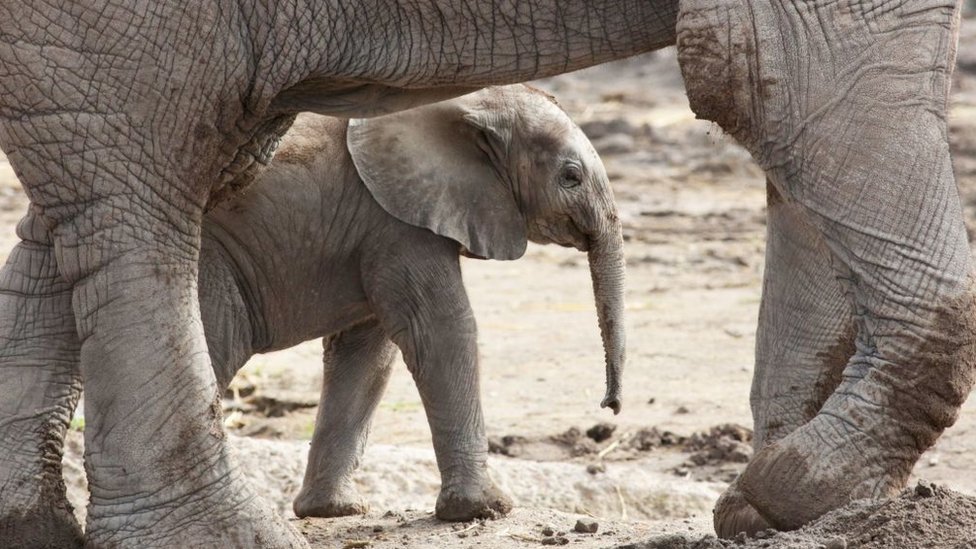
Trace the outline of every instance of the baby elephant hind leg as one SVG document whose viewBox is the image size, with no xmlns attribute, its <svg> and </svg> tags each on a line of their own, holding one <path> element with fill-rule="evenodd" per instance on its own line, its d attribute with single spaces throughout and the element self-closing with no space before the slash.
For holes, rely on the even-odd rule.
<svg viewBox="0 0 976 549">
<path fill-rule="evenodd" d="M 352 474 L 359 465 L 369 432 L 372 417 L 380 401 L 390 376 L 392 363 L 396 348 L 374 319 L 324 340 L 324 379 L 318 414 L 303 485 L 294 503 L 294 511 L 298 517 L 334 517 L 366 513 L 367 506 L 353 485 Z"/>
</svg>

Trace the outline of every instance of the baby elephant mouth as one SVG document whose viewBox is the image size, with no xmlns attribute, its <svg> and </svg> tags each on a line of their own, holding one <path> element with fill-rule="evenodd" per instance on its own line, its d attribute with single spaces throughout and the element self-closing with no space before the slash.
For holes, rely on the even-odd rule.
<svg viewBox="0 0 976 549">
<path fill-rule="evenodd" d="M 535 223 L 534 226 L 530 226 L 529 237 L 533 242 L 544 245 L 553 244 L 563 247 L 576 249 L 583 252 L 589 251 L 592 238 L 589 233 L 581 229 L 572 219 L 567 217 L 561 219 Z"/>
<path fill-rule="evenodd" d="M 590 248 L 590 238 L 575 222 L 571 217 L 566 222 L 564 227 L 559 232 L 559 237 L 553 240 L 560 246 L 574 248 L 582 252 L 587 252 Z"/>
</svg>

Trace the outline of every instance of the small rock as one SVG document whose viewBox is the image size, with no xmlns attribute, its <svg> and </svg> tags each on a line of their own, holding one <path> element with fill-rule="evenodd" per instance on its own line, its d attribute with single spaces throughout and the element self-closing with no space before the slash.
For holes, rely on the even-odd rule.
<svg viewBox="0 0 976 549">
<path fill-rule="evenodd" d="M 559 536 L 554 537 L 546 537 L 541 540 L 541 544 L 544 545 L 560 546 L 569 544 L 569 539 L 565 537 Z"/>
<path fill-rule="evenodd" d="M 920 479 L 917 484 L 914 491 L 916 496 L 923 497 L 932 497 L 934 494 L 934 486 L 928 481 Z"/>
<path fill-rule="evenodd" d="M 549 526 L 544 526 L 541 532 L 544 537 L 550 537 L 554 535 L 555 531 L 553 527 Z"/>
<path fill-rule="evenodd" d="M 595 463 L 587 465 L 586 470 L 588 474 L 594 475 L 606 472 L 606 468 L 605 464 L 601 463 Z"/>
<path fill-rule="evenodd" d="M 748 537 L 746 533 L 747 532 L 742 531 L 737 534 L 734 539 L 734 542 L 739 545 L 743 545 L 748 541 Z"/>
<path fill-rule="evenodd" d="M 680 406 L 675 410 L 675 414 L 688 414 L 690 413 L 690 409 L 683 405 L 681 406 Z"/>
<path fill-rule="evenodd" d="M 380 533 L 384 531 L 384 527 L 381 525 L 375 525 L 372 529 L 373 532 L 376 533 Z"/>
<path fill-rule="evenodd" d="M 770 538 L 776 535 L 777 530 L 770 528 L 771 529 L 766 529 L 758 531 L 754 536 L 757 539 L 765 539 Z"/>
<path fill-rule="evenodd" d="M 826 549 L 847 549 L 848 545 L 845 537 L 841 536 L 841 537 L 834 538 L 826 543 Z"/>
<path fill-rule="evenodd" d="M 655 403 L 656 402 L 656 398 L 654 397 L 652 397 L 648 399 L 647 404 L 651 405 Z"/>
<path fill-rule="evenodd" d="M 585 533 L 592 534 L 597 532 L 599 528 L 599 524 L 595 521 L 590 519 L 578 519 L 574 527 L 574 531 L 578 533 Z"/>
<path fill-rule="evenodd" d="M 343 544 L 343 549 L 361 549 L 369 547 L 371 544 L 371 540 L 348 540 Z"/>
</svg>

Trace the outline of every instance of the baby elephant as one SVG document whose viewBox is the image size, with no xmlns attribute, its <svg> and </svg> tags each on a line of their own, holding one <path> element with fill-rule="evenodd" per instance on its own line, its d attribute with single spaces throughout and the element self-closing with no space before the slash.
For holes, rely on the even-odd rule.
<svg viewBox="0 0 976 549">
<path fill-rule="evenodd" d="M 387 383 L 396 345 L 416 382 L 430 424 L 442 485 L 436 505 L 437 518 L 458 521 L 507 513 L 512 503 L 491 481 L 486 470 L 487 443 L 480 403 L 475 321 L 462 282 L 459 255 L 506 260 L 522 257 L 528 240 L 572 247 L 588 253 L 606 359 L 607 393 L 601 405 L 619 411 L 624 348 L 622 287 L 624 268 L 621 231 L 605 169 L 585 135 L 547 95 L 524 86 L 491 88 L 460 98 L 376 119 L 345 121 L 315 116 L 301 116 L 282 144 L 272 164 L 244 194 L 221 204 L 206 217 L 199 281 L 203 322 L 218 381 L 224 387 L 252 354 L 286 348 L 325 335 L 325 381 L 303 486 L 293 506 L 297 516 L 339 516 L 366 511 L 350 480 L 363 451 L 372 416 Z"/>
</svg>

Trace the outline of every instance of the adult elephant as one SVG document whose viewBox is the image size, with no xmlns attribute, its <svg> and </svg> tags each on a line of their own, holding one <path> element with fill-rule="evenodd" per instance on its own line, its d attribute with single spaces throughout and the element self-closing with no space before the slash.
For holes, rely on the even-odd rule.
<svg viewBox="0 0 976 549">
<path fill-rule="evenodd" d="M 106 0 L 78 3 L 50 0 L 0 5 L 0 143 L 26 188 L 36 215 L 17 228 L 22 239 L 0 275 L 0 445 L 0 538 L 15 545 L 71 545 L 81 534 L 66 505 L 58 462 L 64 429 L 83 384 L 86 395 L 86 467 L 92 492 L 86 536 L 92 546 L 215 545 L 291 547 L 303 542 L 246 487 L 223 444 L 215 384 L 202 333 L 195 288 L 202 212 L 222 195 L 246 184 L 299 110 L 363 117 L 461 93 L 471 87 L 548 75 L 674 43 L 678 0 L 478 2 L 217 2 Z M 947 151 L 945 112 L 959 7 L 943 0 L 880 0 L 782 3 L 769 0 L 682 0 L 679 50 L 693 106 L 700 116 L 713 119 L 750 149 L 769 175 L 771 232 L 754 401 L 762 449 L 716 510 L 718 531 L 795 526 L 856 496 L 883 496 L 903 485 L 913 462 L 953 420 L 973 381 L 973 292 L 969 281 L 970 259 Z M 68 366 L 80 349 L 81 373 Z"/>
<path fill-rule="evenodd" d="M 196 288 L 202 213 L 222 196 L 248 184 L 300 110 L 353 117 L 377 114 L 457 95 L 489 83 L 518 81 L 569 70 L 675 43 L 676 0 L 534 0 L 530 2 L 392 1 L 336 2 L 324 0 L 252 1 L 45 0 L 0 3 L 0 143 L 28 194 L 34 214 L 17 228 L 21 239 L 0 277 L 0 545 L 69 547 L 83 539 L 65 499 L 59 464 L 64 431 L 83 387 L 86 401 L 86 468 L 91 492 L 85 542 L 94 547 L 288 547 L 305 545 L 300 536 L 255 495 L 228 454 L 221 422 L 219 397 L 202 329 Z M 69 365 L 81 353 L 80 373 Z M 76 321 L 63 312 L 72 307 Z"/>
</svg>

